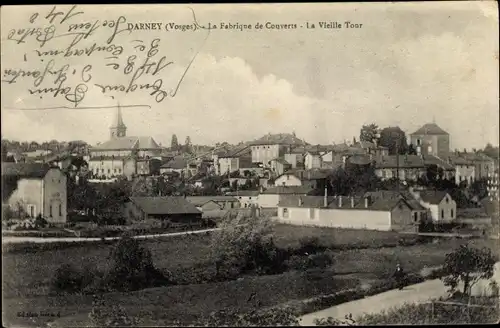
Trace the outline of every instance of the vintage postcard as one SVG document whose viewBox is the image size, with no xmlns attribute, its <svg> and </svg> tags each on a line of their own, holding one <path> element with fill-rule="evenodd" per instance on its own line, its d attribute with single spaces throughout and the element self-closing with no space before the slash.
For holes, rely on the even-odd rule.
<svg viewBox="0 0 500 328">
<path fill-rule="evenodd" d="M 496 323 L 499 318 L 500 251 L 499 244 L 499 49 L 498 3 L 491 1 L 283 4 L 29 5 L 1 7 L 2 263 L 2 317 L 4 327 L 196 326 L 274 326 Z"/>
</svg>

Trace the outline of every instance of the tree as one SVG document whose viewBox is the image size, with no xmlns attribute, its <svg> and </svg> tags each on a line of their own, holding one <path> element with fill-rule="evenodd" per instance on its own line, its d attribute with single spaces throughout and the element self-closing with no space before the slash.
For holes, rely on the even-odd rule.
<svg viewBox="0 0 500 328">
<path fill-rule="evenodd" d="M 402 154 L 406 154 L 408 150 L 408 147 L 405 132 L 401 128 L 397 127 L 387 127 L 382 129 L 380 133 L 380 145 L 388 148 L 390 155 Z"/>
<path fill-rule="evenodd" d="M 172 135 L 171 144 L 171 150 L 176 151 L 174 150 L 178 150 L 179 146 L 178 140 L 176 134 L 174 134 Z"/>
<path fill-rule="evenodd" d="M 471 289 L 475 283 L 482 279 L 490 279 L 493 275 L 495 262 L 495 258 L 492 254 L 491 249 L 485 247 L 481 249 L 470 247 L 467 245 L 462 245 L 461 247 L 446 255 L 444 265 L 442 269 L 443 276 L 442 278 L 444 285 L 450 287 L 450 292 L 455 292 L 458 287 L 459 282 L 464 283 L 463 294 L 470 296 Z"/>
<path fill-rule="evenodd" d="M 141 247 L 138 240 L 126 236 L 122 238 L 111 252 L 110 256 L 111 260 L 111 268 L 106 277 L 106 281 L 112 289 L 123 290 L 135 290 L 155 285 L 160 281 L 165 282 L 166 278 L 156 268 L 153 263 L 151 253 L 149 249 Z"/>
<path fill-rule="evenodd" d="M 375 173 L 374 166 L 370 164 L 364 165 L 360 165 L 351 163 L 347 163 L 345 168 L 338 168 L 330 174 L 328 178 L 327 189 L 329 194 L 346 196 L 359 191 L 372 191 L 377 189 L 380 184 L 380 180 Z M 317 191 L 321 194 L 324 194 L 323 187 Z"/>
<path fill-rule="evenodd" d="M 484 154 L 493 159 L 498 159 L 499 157 L 499 147 L 493 147 L 491 143 L 488 143 L 484 149 L 483 152 Z"/>
<path fill-rule="evenodd" d="M 378 139 L 377 135 L 378 133 L 378 127 L 377 125 L 372 123 L 372 124 L 367 125 L 363 125 L 360 132 L 360 141 L 364 141 L 371 142 Z"/>
<path fill-rule="evenodd" d="M 184 150 L 186 153 L 191 154 L 192 152 L 192 145 L 190 136 L 187 136 L 185 141 Z"/>
<path fill-rule="evenodd" d="M 426 174 L 427 182 L 432 185 L 434 185 L 436 182 L 439 176 L 439 169 L 437 165 L 436 164 L 432 164 L 426 167 Z"/>
<path fill-rule="evenodd" d="M 155 189 L 151 180 L 144 177 L 140 177 L 133 180 L 132 185 L 131 195 L 135 197 L 146 197 L 155 196 L 156 194 L 154 193 Z"/>
<path fill-rule="evenodd" d="M 272 235 L 272 225 L 269 219 L 257 217 L 255 211 L 253 207 L 251 217 L 245 217 L 240 214 L 233 219 L 229 218 L 221 222 L 220 229 L 213 234 L 211 242 L 212 258 L 216 267 L 217 276 L 225 276 L 234 277 L 243 272 L 253 271 L 266 274 L 279 272 L 283 269 L 284 261 L 274 243 Z"/>
</svg>

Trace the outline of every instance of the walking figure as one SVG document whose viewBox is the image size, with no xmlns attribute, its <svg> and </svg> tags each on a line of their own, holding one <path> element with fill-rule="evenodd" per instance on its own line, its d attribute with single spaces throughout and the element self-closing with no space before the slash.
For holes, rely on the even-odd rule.
<svg viewBox="0 0 500 328">
<path fill-rule="evenodd" d="M 404 280 L 405 274 L 403 269 L 399 263 L 398 262 L 396 269 L 396 270 L 394 273 L 394 278 L 396 279 L 397 285 L 400 287 L 397 289 L 402 290 L 404 286 Z"/>
</svg>

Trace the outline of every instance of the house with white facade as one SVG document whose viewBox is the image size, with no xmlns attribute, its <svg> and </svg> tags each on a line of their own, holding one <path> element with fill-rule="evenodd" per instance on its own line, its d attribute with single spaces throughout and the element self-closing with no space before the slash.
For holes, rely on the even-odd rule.
<svg viewBox="0 0 500 328">
<path fill-rule="evenodd" d="M 351 229 L 359 229 L 389 231 L 418 231 L 419 222 L 414 220 L 413 211 L 421 209 L 420 205 L 410 203 L 403 198 L 385 199 L 370 199 L 369 197 L 359 198 L 341 196 L 335 197 L 327 197 L 325 193 L 325 196 L 305 196 L 295 195 L 282 197 L 278 205 L 278 215 L 277 220 L 280 222 L 297 225 L 328 227 L 333 227 Z"/>
<path fill-rule="evenodd" d="M 231 196 L 237 199 L 240 203 L 240 207 L 243 208 L 248 208 L 253 206 L 254 205 L 258 205 L 258 200 L 260 192 L 257 190 L 243 190 L 239 191 L 226 193 L 227 196 Z"/>
<path fill-rule="evenodd" d="M 63 224 L 67 222 L 67 176 L 56 166 L 38 163 L 2 163 L 2 203 L 18 214 L 28 217 L 35 218 L 40 215 L 50 223 L 57 224 Z"/>
<path fill-rule="evenodd" d="M 425 208 L 429 210 L 431 219 L 433 223 L 449 223 L 456 220 L 457 207 L 456 203 L 448 193 L 444 191 L 424 190 L 419 191 L 411 188 L 410 192 L 421 205 Z"/>
<path fill-rule="evenodd" d="M 295 195 L 304 196 L 311 193 L 315 190 L 307 186 L 279 186 L 275 187 L 272 187 L 260 193 L 258 197 L 258 204 L 260 208 L 276 208 L 282 197 L 288 195 Z"/>
</svg>

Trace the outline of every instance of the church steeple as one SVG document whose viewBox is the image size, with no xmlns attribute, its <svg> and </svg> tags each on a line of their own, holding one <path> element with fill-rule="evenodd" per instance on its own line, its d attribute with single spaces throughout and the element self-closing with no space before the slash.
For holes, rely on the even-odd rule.
<svg viewBox="0 0 500 328">
<path fill-rule="evenodd" d="M 115 122 L 110 128 L 110 135 L 111 139 L 123 137 L 125 137 L 127 128 L 123 121 L 120 104 L 118 103 L 117 109 L 117 113 Z"/>
</svg>

